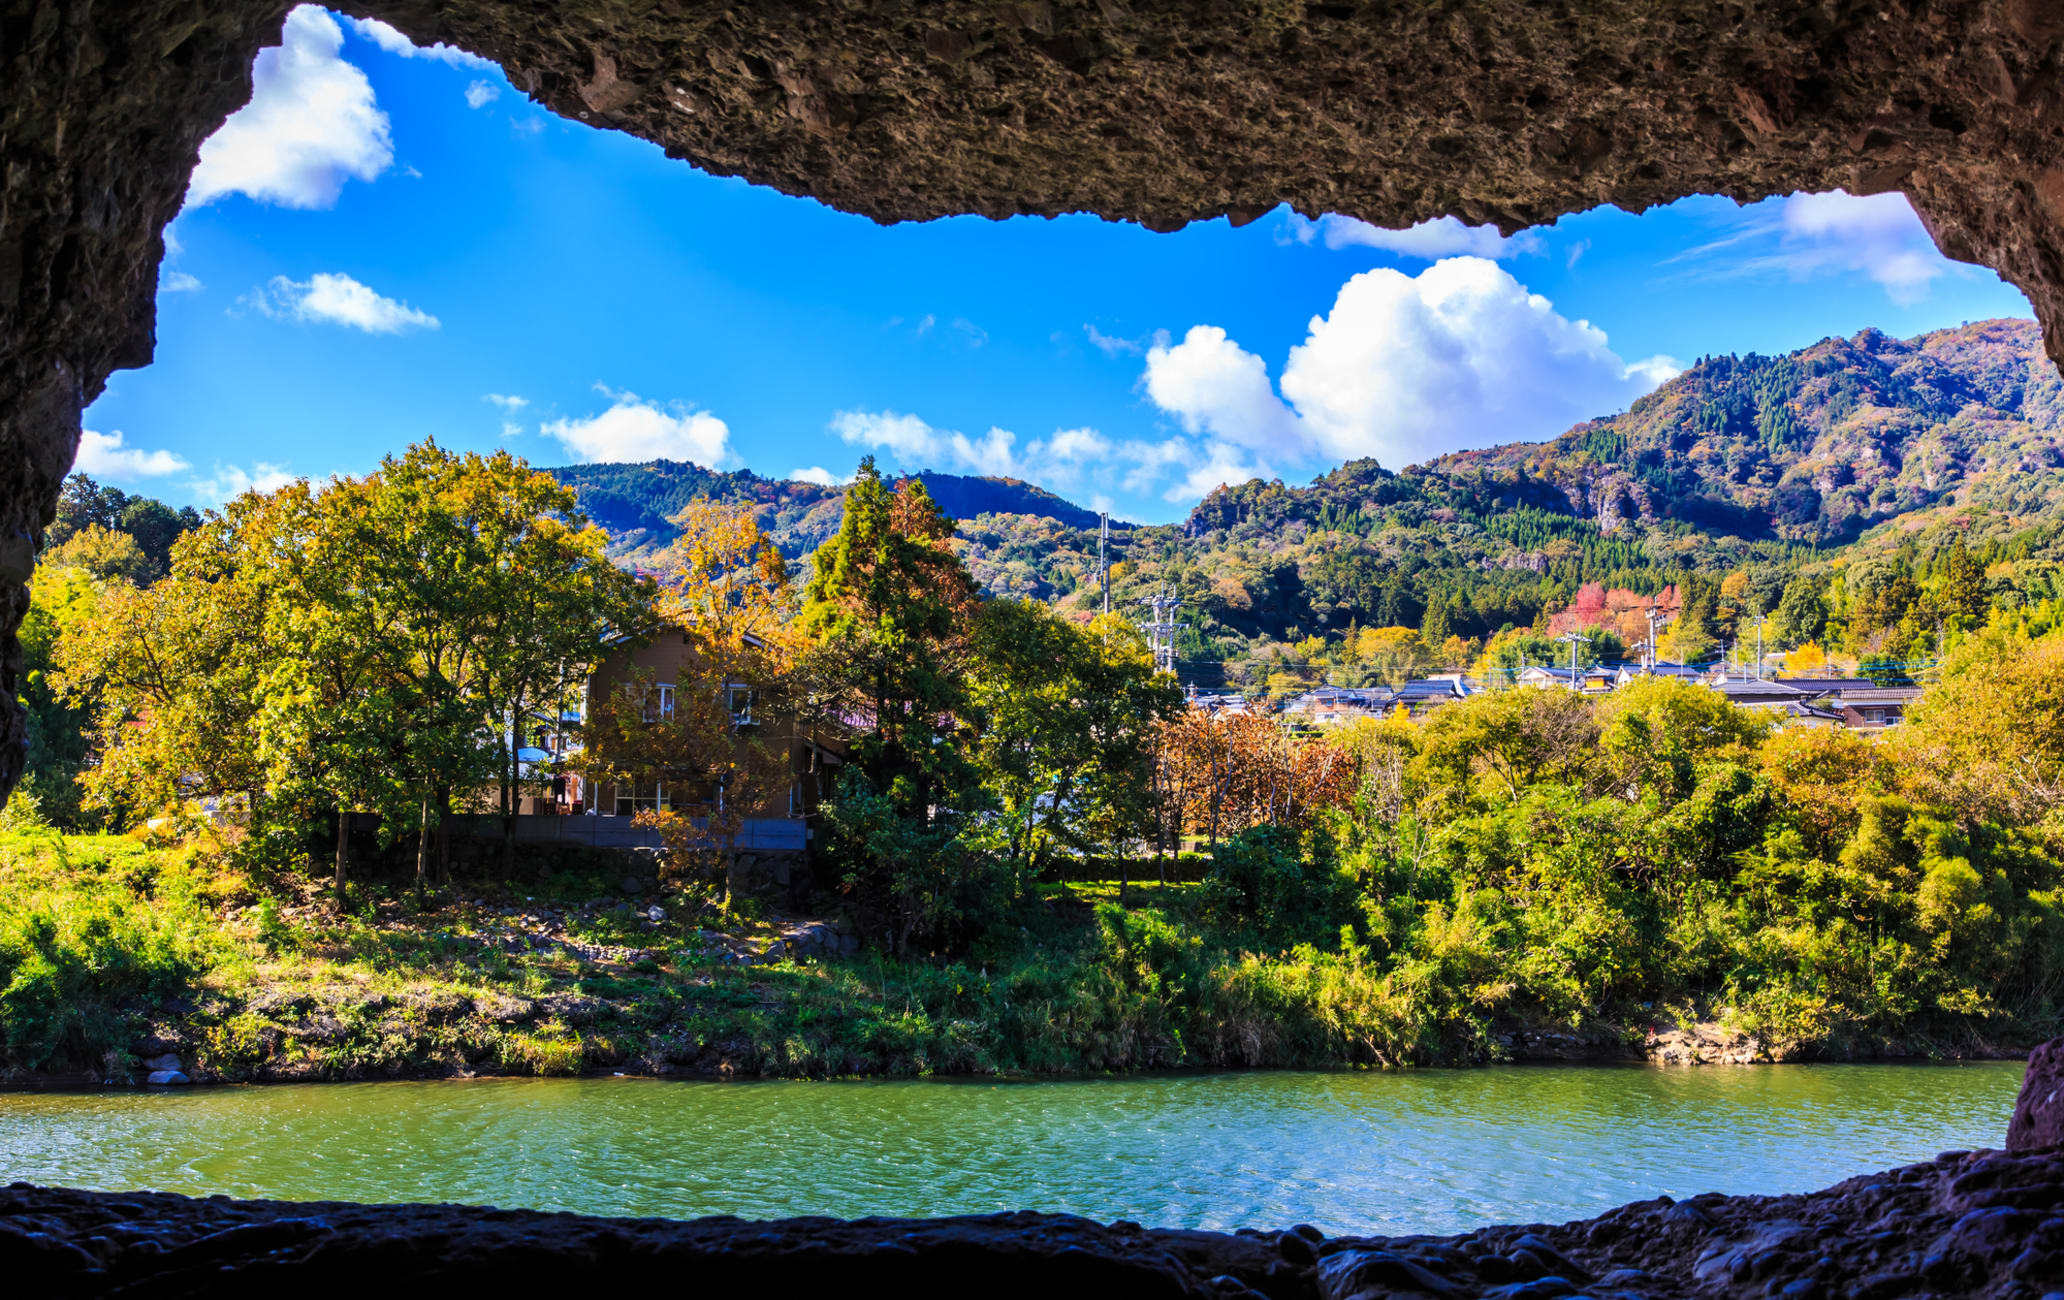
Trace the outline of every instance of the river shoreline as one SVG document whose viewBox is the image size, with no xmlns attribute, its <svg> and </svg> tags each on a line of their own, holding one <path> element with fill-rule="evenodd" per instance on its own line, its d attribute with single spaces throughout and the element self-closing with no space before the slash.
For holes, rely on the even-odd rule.
<svg viewBox="0 0 2064 1300">
<path fill-rule="evenodd" d="M 1138 1070 L 970 1071 L 903 1072 L 888 1070 L 816 1075 L 753 1072 L 730 1068 L 689 1069 L 628 1061 L 549 1076 L 530 1070 L 482 1068 L 393 1072 L 259 1071 L 242 1078 L 222 1078 L 199 1069 L 177 1082 L 150 1083 L 142 1072 L 114 1078 L 78 1072 L 10 1072 L 0 1078 L 0 1092 L 174 1091 L 189 1088 L 521 1079 L 547 1077 L 588 1079 L 625 1078 L 703 1082 L 841 1082 L 883 1080 L 981 1081 L 1019 1083 L 1063 1082 L 1163 1075 L 1190 1076 L 1233 1073 L 1415 1071 L 1553 1067 L 1642 1068 L 1659 1070 L 1831 1065 L 1954 1065 L 1967 1062 L 2027 1060 L 2033 1049 L 1993 1043 L 1964 1051 L 1880 1051 L 1842 1055 L 1804 1053 L 1778 1058 L 1748 1053 L 1734 1040 L 1716 1035 L 1699 1040 L 1708 1050 L 1693 1054 L 1676 1034 L 1643 1048 L 1585 1040 L 1577 1034 L 1511 1034 L 1509 1052 L 1494 1058 L 1399 1065 L 1353 1063 L 1235 1066 L 1206 1064 Z"/>
</svg>

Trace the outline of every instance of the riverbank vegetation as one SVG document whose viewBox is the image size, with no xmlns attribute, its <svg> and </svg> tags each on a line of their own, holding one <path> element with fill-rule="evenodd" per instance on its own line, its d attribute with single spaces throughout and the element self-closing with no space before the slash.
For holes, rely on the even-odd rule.
<svg viewBox="0 0 2064 1300">
<path fill-rule="evenodd" d="M 1598 703 L 1555 691 L 1509 691 L 1348 737 L 1362 774 L 1348 802 L 1233 831 L 1178 884 L 1129 886 L 1038 883 L 960 914 L 960 943 L 894 952 L 886 935 L 848 954 L 773 949 L 785 923 L 743 901 L 721 921 L 684 892 L 591 870 L 486 882 L 425 902 L 402 880 L 365 885 L 353 910 L 337 914 L 310 876 L 236 868 L 228 848 L 16 828 L 0 840 L 0 1037 L 11 1070 L 123 1076 L 141 1045 L 168 1044 L 199 1078 L 307 1078 L 611 1069 L 791 1075 L 1469 1062 L 1523 1055 L 1545 1035 L 1603 1055 L 1635 1052 L 1652 1026 L 1702 1022 L 1759 1040 L 1768 1057 L 1989 1054 L 2056 1033 L 2064 946 L 2056 799 L 2064 769 L 2064 638 L 1977 640 L 1917 710 L 1911 730 L 1882 745 L 1836 730 L 1775 732 L 1697 688 L 1664 680 Z"/>
<path fill-rule="evenodd" d="M 1883 737 L 1774 723 L 1678 678 L 1643 678 L 1597 699 L 1558 689 L 1508 689 L 1321 733 L 1191 709 L 1127 622 L 981 596 L 936 501 L 863 465 L 799 592 L 749 511 L 695 505 L 644 575 L 618 570 L 568 492 L 509 457 L 458 457 L 424 445 L 361 480 L 248 495 L 169 542 L 161 571 L 127 533 L 81 531 L 39 570 L 27 641 L 48 726 L 74 718 L 78 802 L 17 796 L 0 837 L 0 1069 L 120 1078 L 162 1050 L 205 1079 L 628 1069 L 805 1075 L 1468 1062 L 1553 1050 L 1637 1051 L 1656 1029 L 1696 1024 L 1760 1057 L 2001 1051 L 2057 1032 L 2064 975 L 2064 641 L 2040 606 L 1942 605 L 1944 661 L 1904 724 Z M 739 726 L 728 691 L 743 671 L 761 703 L 837 734 L 845 762 L 815 825 L 813 928 L 728 893 L 724 850 L 705 833 L 753 771 L 752 744 L 654 745 L 675 730 Z M 521 788 L 570 772 L 682 790 L 660 827 L 676 850 L 658 873 L 522 857 L 505 831 L 496 861 L 451 868 L 438 827 L 462 807 L 512 813 Z M 700 705 L 598 711 L 579 751 L 519 761 L 526 710 L 559 711 L 610 643 L 665 630 L 690 639 L 708 678 L 673 685 Z M 383 850 L 346 877 L 352 811 L 377 813 Z M 1961 561 L 1947 566 L 1927 599 L 1970 585 Z"/>
</svg>

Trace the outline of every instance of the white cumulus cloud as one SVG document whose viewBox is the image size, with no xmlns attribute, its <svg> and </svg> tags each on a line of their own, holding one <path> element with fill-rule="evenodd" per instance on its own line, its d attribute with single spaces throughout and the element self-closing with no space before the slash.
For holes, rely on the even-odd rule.
<svg viewBox="0 0 2064 1300">
<path fill-rule="evenodd" d="M 486 80 L 474 80 L 467 87 L 464 93 L 465 100 L 469 108 L 477 110 L 499 98 L 501 92 L 499 87 Z"/>
<path fill-rule="evenodd" d="M 138 478 L 161 477 L 190 469 L 187 461 L 175 453 L 164 450 L 149 450 L 125 445 L 125 435 L 120 431 L 104 434 L 91 430 L 82 430 L 72 472 L 107 478 Z"/>
<path fill-rule="evenodd" d="M 294 481 L 295 476 L 282 465 L 259 460 L 248 469 L 232 464 L 216 463 L 209 477 L 197 477 L 188 481 L 187 486 L 196 502 L 204 506 L 217 506 L 248 491 L 271 492 Z"/>
<path fill-rule="evenodd" d="M 161 293 L 191 292 L 200 290 L 203 286 L 201 281 L 190 273 L 174 270 L 164 272 L 159 283 L 159 289 Z"/>
<path fill-rule="evenodd" d="M 317 273 L 306 281 L 295 281 L 280 275 L 240 300 L 242 304 L 271 317 L 307 323 L 316 322 L 332 323 L 372 333 L 387 334 L 441 327 L 437 317 L 382 295 L 345 274 Z"/>
<path fill-rule="evenodd" d="M 301 5 L 288 14 L 280 45 L 261 50 L 253 67 L 253 98 L 203 144 L 185 202 L 196 208 L 232 192 L 289 208 L 315 209 L 333 206 L 347 178 L 371 181 L 391 165 L 393 158 L 389 119 L 377 106 L 371 84 L 360 70 L 340 57 L 343 35 L 335 20 L 317 6 Z"/>
<path fill-rule="evenodd" d="M 1380 227 L 1354 217 L 1326 213 L 1315 222 L 1292 213 L 1282 230 L 1298 243 L 1322 242 L 1328 249 L 1365 246 L 1428 261 L 1458 255 L 1503 259 L 1543 251 L 1541 237 L 1529 230 L 1507 237 L 1493 225 L 1470 226 L 1450 214 L 1433 218 L 1401 230 Z"/>
<path fill-rule="evenodd" d="M 441 42 L 425 47 L 416 45 L 399 30 L 379 19 L 350 19 L 356 32 L 387 53 L 406 58 L 420 58 L 442 62 L 454 66 L 487 70 L 496 66 L 492 61 Z"/>
<path fill-rule="evenodd" d="M 1678 372 L 1667 356 L 1627 363 L 1612 350 L 1604 332 L 1582 320 L 1570 321 L 1490 259 L 1462 257 L 1441 260 L 1414 277 L 1387 268 L 1362 272 L 1343 285 L 1329 314 L 1311 319 L 1307 338 L 1289 351 L 1277 396 L 1262 360 L 1210 325 L 1192 328 L 1181 343 L 1149 350 L 1144 382 L 1150 400 L 1208 441 L 1198 459 L 1217 466 L 1202 476 L 1264 466 L 1228 452 L 1236 448 L 1274 461 L 1372 456 L 1396 467 L 1461 447 L 1554 436 L 1581 419 L 1617 410 Z"/>
<path fill-rule="evenodd" d="M 585 462 L 643 462 L 661 459 L 691 461 L 709 468 L 723 468 L 731 459 L 728 425 L 716 415 L 676 404 L 665 405 L 644 401 L 631 392 L 610 393 L 614 404 L 599 414 L 578 419 L 564 418 L 544 423 L 540 431 L 558 440 L 574 460 Z"/>
<path fill-rule="evenodd" d="M 1276 394 L 1265 361 L 1236 344 L 1220 326 L 1193 326 L 1179 344 L 1160 339 L 1146 354 L 1145 389 L 1156 406 L 1178 417 L 1188 433 L 1209 435 L 1217 441 L 1253 447 L 1302 447 L 1306 440 L 1295 416 Z"/>
<path fill-rule="evenodd" d="M 483 394 L 482 400 L 492 403 L 507 411 L 513 412 L 522 409 L 528 405 L 528 400 L 520 395 L 493 393 Z"/>
</svg>

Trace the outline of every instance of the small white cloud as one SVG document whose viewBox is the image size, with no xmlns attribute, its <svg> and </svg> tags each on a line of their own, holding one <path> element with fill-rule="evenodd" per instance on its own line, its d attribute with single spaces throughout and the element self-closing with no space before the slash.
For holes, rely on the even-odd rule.
<svg viewBox="0 0 2064 1300">
<path fill-rule="evenodd" d="M 852 481 L 852 475 L 840 476 L 822 467 L 814 466 L 791 470 L 790 479 L 829 488 L 842 486 Z"/>
<path fill-rule="evenodd" d="M 160 280 L 159 289 L 161 293 L 193 292 L 203 288 L 202 281 L 189 273 L 177 270 L 164 272 Z"/>
<path fill-rule="evenodd" d="M 1145 344 L 1140 340 L 1105 334 L 1092 323 L 1083 326 L 1088 341 L 1107 357 L 1116 357 L 1122 355 L 1137 355 L 1144 351 Z"/>
<path fill-rule="evenodd" d="M 1169 501 L 1196 500 L 1221 484 L 1273 476 L 1268 464 L 1245 449 L 1213 438 L 1200 441 L 1177 437 L 1158 442 L 1112 439 L 1092 427 L 1067 428 L 1023 443 L 1011 431 L 993 427 L 980 437 L 937 428 L 917 416 L 894 412 L 843 411 L 828 426 L 845 441 L 882 453 L 903 470 L 931 469 L 1020 478 L 1079 499 L 1108 502 L 1118 488 L 1133 494 L 1158 491 Z M 816 468 L 795 471 L 792 477 L 826 484 L 845 482 Z"/>
<path fill-rule="evenodd" d="M 406 58 L 420 58 L 442 62 L 452 66 L 480 69 L 491 69 L 497 67 L 492 61 L 440 42 L 427 47 L 415 45 L 408 37 L 392 26 L 378 19 L 350 19 L 357 33 L 387 53 Z"/>
<path fill-rule="evenodd" d="M 928 333 L 936 324 L 936 316 L 928 313 L 917 322 L 914 332 L 917 336 L 922 337 Z"/>
<path fill-rule="evenodd" d="M 360 70 L 339 57 L 344 37 L 336 22 L 317 6 L 301 5 L 288 14 L 280 45 L 261 50 L 253 67 L 253 98 L 204 143 L 185 198 L 187 207 L 199 207 L 232 192 L 289 208 L 313 209 L 333 206 L 346 179 L 373 180 L 393 163 L 389 120 L 376 104 L 371 84 Z"/>
<path fill-rule="evenodd" d="M 1668 382 L 1684 372 L 1686 368 L 1681 361 L 1667 354 L 1660 354 L 1631 363 L 1625 369 L 1625 376 L 1652 389 Z"/>
<path fill-rule="evenodd" d="M 524 408 L 529 404 L 527 399 L 519 395 L 492 393 L 483 394 L 482 400 L 490 402 L 507 411 L 513 412 Z"/>
<path fill-rule="evenodd" d="M 387 298 L 347 275 L 319 272 L 306 281 L 294 281 L 280 275 L 240 300 L 240 304 L 277 319 L 288 319 L 304 323 L 319 322 L 334 323 L 370 333 L 393 334 L 415 329 L 439 329 L 439 319 L 395 299 Z"/>
<path fill-rule="evenodd" d="M 190 469 L 189 463 L 177 454 L 163 450 L 148 450 L 126 446 L 122 431 L 104 434 L 91 430 L 83 430 L 71 471 L 101 477 L 124 479 L 160 477 Z"/>
<path fill-rule="evenodd" d="M 545 128 L 545 121 L 537 115 L 511 119 L 511 132 L 521 137 L 534 137 L 540 135 Z"/>
<path fill-rule="evenodd" d="M 1904 195 L 1895 191 L 1860 198 L 1837 190 L 1825 193 L 1796 193 L 1783 200 L 1784 251 L 1779 255 L 1795 278 L 1807 278 L 1832 271 L 1859 271 L 1883 287 L 1893 302 L 1908 305 L 1925 297 L 1933 279 L 1951 269 Z"/>
<path fill-rule="evenodd" d="M 1959 272 L 1958 264 L 1943 256 L 1904 196 L 1896 192 L 1856 197 L 1840 191 L 1798 193 L 1745 206 L 1727 234 L 1666 259 L 1664 264 L 1683 264 L 1696 279 L 1727 279 L 1779 274 L 1797 282 L 1845 274 L 1859 274 L 1882 287 L 1894 304 L 1910 305 L 1926 297 L 1935 278 Z"/>
<path fill-rule="evenodd" d="M 1016 435 L 997 427 L 980 436 L 935 428 L 917 416 L 892 412 L 841 411 L 835 414 L 828 427 L 846 442 L 885 452 L 906 468 L 943 468 L 997 476 L 1025 476 L 1016 454 Z"/>
<path fill-rule="evenodd" d="M 727 423 L 709 412 L 674 405 L 664 406 L 644 401 L 630 392 L 614 392 L 604 389 L 615 404 L 600 414 L 579 419 L 564 418 L 543 424 L 540 431 L 558 440 L 574 460 L 585 462 L 643 462 L 661 459 L 691 461 L 709 468 L 722 468 L 731 460 Z"/>
<path fill-rule="evenodd" d="M 465 100 L 469 108 L 477 110 L 498 99 L 501 93 L 500 87 L 486 80 L 475 80 L 469 84 L 464 93 Z"/>
<path fill-rule="evenodd" d="M 1273 390 L 1265 362 L 1230 339 L 1224 328 L 1201 325 L 1192 327 L 1179 345 L 1160 340 L 1147 351 L 1144 381 L 1149 398 L 1162 409 L 1177 416 L 1188 433 L 1209 435 L 1213 440 L 1252 447 L 1302 450 L 1307 440 L 1295 416 Z"/>
<path fill-rule="evenodd" d="M 834 416 L 828 427 L 846 442 L 880 452 L 905 470 L 934 469 L 1023 479 L 1060 492 L 1074 493 L 1113 488 L 1122 476 L 1129 490 L 1146 490 L 1169 464 L 1188 465 L 1198 456 L 1186 446 L 1168 453 L 1149 443 L 1115 442 L 1092 427 L 1068 428 L 1021 443 L 1015 432 L 995 426 L 980 436 L 936 428 L 917 416 L 893 412 L 841 411 Z M 814 470 L 797 470 L 795 477 L 818 481 Z"/>
<path fill-rule="evenodd" d="M 1574 270 L 1579 261 L 1592 245 L 1592 241 L 1588 239 L 1579 239 L 1569 247 L 1566 257 L 1566 269 Z"/>
<path fill-rule="evenodd" d="M 523 434 L 523 425 L 512 421 L 504 421 L 501 425 L 501 433 L 504 438 L 512 438 Z"/>
<path fill-rule="evenodd" d="M 898 460 L 908 465 L 928 464 L 940 458 L 944 445 L 938 432 L 917 416 L 886 412 L 839 411 L 833 417 L 828 428 L 846 442 L 891 452 Z"/>
<path fill-rule="evenodd" d="M 1491 225 L 1469 226 L 1454 216 L 1443 216 L 1423 221 L 1403 230 L 1386 229 L 1347 215 L 1324 214 L 1315 222 L 1293 213 L 1278 231 L 1278 242 L 1312 243 L 1316 239 L 1330 249 L 1365 246 L 1427 261 L 1457 255 L 1502 259 L 1543 251 L 1541 237 L 1528 230 L 1508 238 Z"/>
<path fill-rule="evenodd" d="M 216 463 L 210 477 L 189 479 L 187 486 L 195 501 L 204 506 L 216 506 L 248 491 L 272 492 L 294 481 L 295 477 L 282 465 L 260 461 L 254 462 L 249 470 L 233 464 Z"/>
<path fill-rule="evenodd" d="M 961 334 L 970 348 L 979 348 L 988 341 L 989 335 L 985 330 L 965 318 L 956 317 L 952 323 L 952 327 Z"/>
<path fill-rule="evenodd" d="M 1185 449 L 1186 471 L 1183 478 L 1163 492 L 1163 499 L 1173 502 L 1198 501 L 1220 486 L 1247 482 L 1251 479 L 1272 477 L 1269 468 L 1251 457 L 1242 449 L 1218 442 L 1209 442 L 1199 453 L 1194 449 Z"/>
</svg>

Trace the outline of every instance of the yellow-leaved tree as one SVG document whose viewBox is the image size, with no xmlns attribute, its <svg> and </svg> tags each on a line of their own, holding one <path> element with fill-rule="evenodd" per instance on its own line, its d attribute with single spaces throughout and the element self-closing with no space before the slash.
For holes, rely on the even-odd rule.
<svg viewBox="0 0 2064 1300">
<path fill-rule="evenodd" d="M 718 504 L 702 498 L 673 518 L 678 534 L 650 565 L 659 592 L 650 636 L 681 638 L 684 653 L 667 707 L 658 707 L 655 673 L 637 668 L 598 686 L 591 701 L 577 766 L 590 781 L 665 786 L 669 806 L 638 811 L 634 821 L 662 835 L 674 871 L 709 881 L 720 907 L 728 907 L 728 865 L 746 813 L 774 799 L 790 780 L 790 749 L 807 726 L 809 694 L 800 677 L 802 639 L 793 619 L 795 601 L 784 558 L 749 506 Z"/>
</svg>

